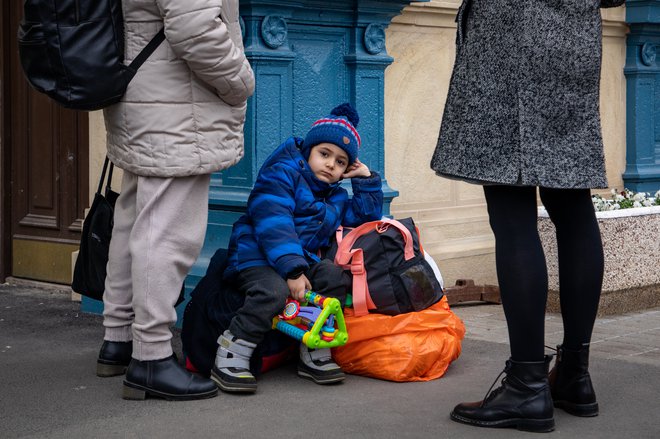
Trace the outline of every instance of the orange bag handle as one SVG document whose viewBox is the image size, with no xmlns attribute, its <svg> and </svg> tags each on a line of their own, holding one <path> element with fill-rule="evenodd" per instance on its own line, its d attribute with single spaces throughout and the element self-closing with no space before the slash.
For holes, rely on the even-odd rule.
<svg viewBox="0 0 660 439">
<path fill-rule="evenodd" d="M 392 219 L 380 219 L 382 220 L 365 223 L 349 232 L 344 238 L 341 227 L 337 231 L 337 239 L 338 247 L 334 263 L 346 269 L 350 269 L 353 276 L 353 306 L 355 316 L 367 315 L 370 309 L 377 309 L 373 301 L 370 294 L 367 281 L 367 274 L 364 264 L 363 250 L 359 248 L 354 249 L 352 248 L 358 238 L 374 230 L 379 233 L 383 233 L 391 226 L 395 227 L 402 235 L 404 239 L 404 256 L 405 260 L 409 260 L 414 257 L 413 240 L 411 233 L 403 224 L 396 220 Z"/>
</svg>

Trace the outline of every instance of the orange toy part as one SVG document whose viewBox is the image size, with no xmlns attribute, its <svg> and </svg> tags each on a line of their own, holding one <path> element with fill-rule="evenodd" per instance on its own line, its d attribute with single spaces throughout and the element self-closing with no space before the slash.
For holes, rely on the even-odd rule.
<svg viewBox="0 0 660 439">
<path fill-rule="evenodd" d="M 452 362 L 458 358 L 461 352 L 461 342 L 465 333 L 465 325 L 450 309 L 445 296 L 440 301 L 425 310 L 392 316 L 377 314 L 355 317 L 351 309 L 347 308 L 344 313 L 349 339 L 346 345 L 332 349 L 334 360 L 348 373 L 399 382 L 410 381 L 427 381 L 441 377 Z"/>
</svg>

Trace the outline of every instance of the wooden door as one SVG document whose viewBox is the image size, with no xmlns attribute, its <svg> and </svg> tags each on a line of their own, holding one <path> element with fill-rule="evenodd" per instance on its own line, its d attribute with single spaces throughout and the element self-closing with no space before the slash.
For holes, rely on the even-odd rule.
<svg viewBox="0 0 660 439">
<path fill-rule="evenodd" d="M 3 42 L 2 55 L 8 64 L 4 70 L 10 87 L 3 99 L 3 107 L 7 113 L 3 119 L 4 147 L 10 149 L 10 158 L 4 155 L 10 165 L 10 187 L 3 185 L 2 190 L 10 193 L 10 228 L 8 235 L 11 258 L 11 276 L 60 283 L 69 283 L 71 274 L 71 254 L 78 246 L 84 210 L 88 205 L 88 153 L 89 149 L 88 114 L 64 109 L 56 105 L 46 97 L 32 89 L 23 76 L 18 57 L 16 34 L 17 27 L 22 15 L 22 1 L 10 0 L 8 9 L 3 5 L 4 12 L 9 17 L 3 17 Z"/>
</svg>

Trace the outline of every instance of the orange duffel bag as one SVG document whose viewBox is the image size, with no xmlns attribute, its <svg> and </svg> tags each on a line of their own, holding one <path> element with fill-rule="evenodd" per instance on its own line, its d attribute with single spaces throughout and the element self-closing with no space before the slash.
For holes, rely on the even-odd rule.
<svg viewBox="0 0 660 439">
<path fill-rule="evenodd" d="M 380 314 L 373 314 L 357 317 L 353 316 L 353 310 L 348 307 L 345 311 L 345 319 L 350 341 L 346 345 L 333 349 L 333 358 L 347 373 L 400 382 L 411 381 L 426 381 L 438 378 L 444 374 L 451 362 L 458 358 L 461 352 L 461 342 L 465 333 L 464 323 L 449 308 L 446 297 L 424 310 L 391 316 Z"/>
</svg>

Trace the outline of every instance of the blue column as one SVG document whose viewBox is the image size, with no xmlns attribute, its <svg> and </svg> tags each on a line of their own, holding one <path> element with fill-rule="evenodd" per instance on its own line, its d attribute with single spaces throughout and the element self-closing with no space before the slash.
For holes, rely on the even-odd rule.
<svg viewBox="0 0 660 439">
<path fill-rule="evenodd" d="M 331 3 L 314 0 L 289 0 L 271 1 L 245 0 L 240 2 L 243 23 L 245 50 L 256 75 L 256 92 L 249 101 L 245 131 L 245 155 L 239 164 L 213 177 L 210 201 L 209 226 L 201 258 L 192 273 L 192 277 L 203 275 L 203 269 L 216 249 L 227 245 L 232 223 L 245 211 L 247 199 L 260 167 L 271 152 L 289 135 L 304 136 L 313 122 L 341 102 L 349 101 L 355 106 L 361 117 L 359 130 L 364 143 L 359 157 L 371 168 L 384 175 L 384 70 L 393 61 L 385 51 L 385 28 L 409 1 L 402 0 L 370 1 L 338 0 Z M 387 185 L 385 179 L 386 214 L 392 199 L 399 194 Z"/>
<path fill-rule="evenodd" d="M 627 188 L 637 191 L 654 192 L 660 189 L 660 66 L 656 55 L 660 48 L 660 0 L 628 0 L 626 4 L 626 20 L 630 26 L 630 33 L 627 39 L 627 48 L 625 72 L 627 80 L 627 150 L 626 157 L 627 165 L 623 177 L 624 183 Z"/>
</svg>

